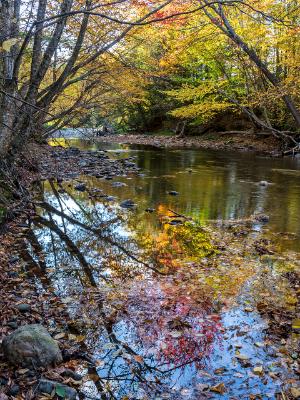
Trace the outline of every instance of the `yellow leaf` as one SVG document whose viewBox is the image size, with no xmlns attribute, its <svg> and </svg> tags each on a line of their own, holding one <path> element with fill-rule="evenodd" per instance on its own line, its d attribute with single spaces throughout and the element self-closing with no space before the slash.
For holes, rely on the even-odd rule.
<svg viewBox="0 0 300 400">
<path fill-rule="evenodd" d="M 258 367 L 254 367 L 253 372 L 254 374 L 259 375 L 263 374 L 263 367 L 261 366 L 256 366 Z"/>
<path fill-rule="evenodd" d="M 210 386 L 210 391 L 221 394 L 223 394 L 227 391 L 226 390 L 224 383 L 221 383 L 215 386 L 211 387 Z"/>
<path fill-rule="evenodd" d="M 85 340 L 86 336 L 82 335 L 78 335 L 80 336 L 76 336 L 76 340 L 77 342 L 81 342 Z"/>
</svg>

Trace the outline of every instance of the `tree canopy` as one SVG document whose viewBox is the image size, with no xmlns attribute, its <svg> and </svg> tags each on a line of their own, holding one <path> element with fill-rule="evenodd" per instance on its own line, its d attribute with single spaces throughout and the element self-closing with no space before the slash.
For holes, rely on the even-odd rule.
<svg viewBox="0 0 300 400">
<path fill-rule="evenodd" d="M 300 126 L 299 95 L 300 33 L 299 0 L 188 0 L 147 1 L 139 0 L 62 0 L 2 0 L 0 4 L 0 150 L 2 158 L 16 151 L 32 138 L 42 139 L 55 130 L 65 126 L 83 126 L 108 119 L 119 130 L 149 131 L 166 126 L 173 129 L 181 122 L 197 128 L 220 116 L 245 114 L 255 129 L 266 130 L 292 145 L 297 145 L 297 131 Z"/>
</svg>

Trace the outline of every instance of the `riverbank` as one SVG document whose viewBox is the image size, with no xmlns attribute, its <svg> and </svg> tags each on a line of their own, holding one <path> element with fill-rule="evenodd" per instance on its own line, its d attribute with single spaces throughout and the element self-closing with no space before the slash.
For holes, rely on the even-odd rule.
<svg viewBox="0 0 300 400">
<path fill-rule="evenodd" d="M 281 155 L 280 146 L 281 142 L 277 139 L 270 135 L 258 134 L 223 134 L 217 133 L 215 134 L 208 134 L 200 136 L 183 137 L 175 136 L 158 135 L 138 134 L 114 135 L 103 136 L 96 139 L 97 142 L 110 143 L 130 144 L 149 145 L 159 148 L 182 149 L 201 149 L 224 150 L 250 151 L 273 155 Z"/>
</svg>

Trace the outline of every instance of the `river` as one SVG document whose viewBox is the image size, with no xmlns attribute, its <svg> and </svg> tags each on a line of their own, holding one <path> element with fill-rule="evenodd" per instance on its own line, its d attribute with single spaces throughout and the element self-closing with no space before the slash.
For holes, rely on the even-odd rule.
<svg viewBox="0 0 300 400">
<path fill-rule="evenodd" d="M 81 391 L 86 398 L 119 399 L 273 399 L 295 385 L 298 334 L 290 325 L 297 329 L 297 284 L 291 284 L 290 276 L 298 276 L 300 261 L 300 158 L 274 159 L 249 153 L 196 150 L 161 150 L 142 146 L 95 144 L 77 138 L 67 142 L 56 140 L 55 144 L 76 146 L 82 149 L 103 150 L 112 158 L 128 158 L 140 167 L 139 174 L 107 179 L 83 176 L 79 179 L 90 189 L 81 192 L 74 188 L 76 182 L 69 181 L 58 184 L 43 182 L 39 199 L 51 206 L 39 208 L 40 215 L 49 222 L 44 226 L 36 226 L 30 248 L 33 254 L 38 245 L 44 254 L 43 263 L 48 282 L 67 307 L 72 322 L 69 327 L 71 340 L 82 341 L 95 360 L 96 373 L 83 368 L 88 377 Z M 287 315 L 283 328 L 270 306 L 275 301 Z M 131 199 L 135 205 L 129 209 L 120 208 L 120 202 Z M 291 352 L 279 350 L 287 344 Z M 280 324 L 280 334 L 273 329 Z M 232 222 L 240 219 L 241 225 Z"/>
</svg>

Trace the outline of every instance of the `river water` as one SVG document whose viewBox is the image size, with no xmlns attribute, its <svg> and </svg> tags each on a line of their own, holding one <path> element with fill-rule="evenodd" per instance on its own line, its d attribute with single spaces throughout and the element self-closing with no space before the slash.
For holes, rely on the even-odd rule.
<svg viewBox="0 0 300 400">
<path fill-rule="evenodd" d="M 300 158 L 275 159 L 247 153 L 200 150 L 162 150 L 140 146 L 96 144 L 78 139 L 67 142 L 82 149 L 105 150 L 111 158 L 129 158 L 138 165 L 141 173 L 107 180 L 91 177 L 80 177 L 89 190 L 82 192 L 74 189 L 75 182 L 70 181 L 55 185 L 45 181 L 39 198 L 52 207 L 40 208 L 40 215 L 48 222 L 35 228 L 30 250 L 44 252 L 43 264 L 49 283 L 66 305 L 70 316 L 69 333 L 71 340 L 82 341 L 95 361 L 95 371 L 83 370 L 88 376 L 81 392 L 87 398 L 116 399 L 275 399 L 297 387 L 297 334 L 293 333 L 290 324 L 297 319 L 297 284 L 291 285 L 287 277 L 296 276 L 300 261 Z M 219 227 L 222 222 L 230 220 L 249 220 L 246 233 L 240 226 L 237 231 L 218 234 L 225 252 L 212 263 L 203 232 L 190 226 L 190 216 L 198 226 Z M 260 240 L 263 235 L 263 246 L 270 240 L 276 245 L 276 258 L 272 251 L 261 250 L 255 257 L 248 249 L 248 241 Z M 270 315 L 269 305 L 278 300 L 278 307 L 286 310 L 292 320 L 277 321 L 278 315 Z M 176 273 L 159 275 L 154 270 L 157 262 Z M 119 203 L 130 198 L 136 205 L 131 209 L 122 209 Z M 281 336 L 268 329 L 275 321 L 283 330 Z M 292 354 L 281 349 L 285 343 L 293 347 Z M 263 222 L 252 217 L 257 214 L 267 216 Z M 194 250 L 200 242 L 202 254 L 197 255 Z M 182 253 L 182 247 L 190 250 L 189 257 Z M 181 230 L 175 232 L 177 223 Z"/>
</svg>

